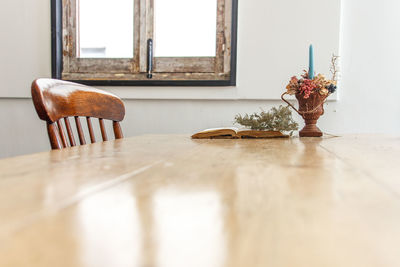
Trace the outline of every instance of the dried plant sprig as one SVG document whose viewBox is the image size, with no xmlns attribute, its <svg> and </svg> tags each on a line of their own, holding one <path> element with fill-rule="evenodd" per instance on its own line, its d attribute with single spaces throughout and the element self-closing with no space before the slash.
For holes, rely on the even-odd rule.
<svg viewBox="0 0 400 267">
<path fill-rule="evenodd" d="M 339 71 L 338 68 L 338 64 L 339 56 L 338 56 L 334 54 L 332 54 L 331 63 L 330 71 L 332 74 L 332 81 L 337 81 Z"/>
<path fill-rule="evenodd" d="M 273 107 L 270 111 L 266 112 L 262 110 L 260 113 L 246 114 L 243 116 L 239 114 L 235 116 L 235 123 L 249 128 L 253 130 L 262 130 L 271 131 L 290 132 L 291 136 L 294 130 L 298 130 L 298 124 L 294 121 L 292 117 L 292 113 L 289 107 L 284 107 L 281 105 L 277 108 Z"/>
</svg>

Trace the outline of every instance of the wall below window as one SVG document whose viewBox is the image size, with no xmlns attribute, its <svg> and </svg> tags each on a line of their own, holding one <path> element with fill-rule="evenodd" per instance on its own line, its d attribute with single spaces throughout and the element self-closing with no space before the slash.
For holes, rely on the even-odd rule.
<svg viewBox="0 0 400 267">
<path fill-rule="evenodd" d="M 240 100 L 236 101 L 226 100 L 124 100 L 126 111 L 125 120 L 121 123 L 125 137 L 146 134 L 185 134 L 189 136 L 193 133 L 204 129 L 224 126 L 231 127 L 236 114 L 251 113 L 263 109 L 267 110 L 272 107 L 283 104 L 279 101 L 252 101 Z M 49 145 L 45 122 L 38 119 L 32 103 L 31 99 L 0 99 L 1 111 L 13 111 L 0 113 L 0 120 L 4 126 L 0 131 L 2 140 L 1 144 L 0 157 L 30 153 L 49 150 Z M 319 125 L 322 130 L 329 133 L 357 132 L 356 131 L 368 132 L 370 128 L 366 120 L 359 120 L 354 122 L 354 129 L 346 119 L 340 121 L 337 117 L 339 113 L 336 109 L 337 103 L 329 102 L 326 108 L 326 114 L 319 120 Z M 297 121 L 301 121 L 300 116 L 294 115 Z M 392 131 L 389 126 L 384 131 Z M 101 135 L 97 132 L 98 140 Z"/>
<path fill-rule="evenodd" d="M 315 8 L 306 13 L 302 8 L 309 2 L 331 2 L 331 0 L 283 1 L 261 1 L 240 1 L 239 30 L 238 71 L 238 87 L 214 88 L 105 88 L 124 97 L 127 113 L 122 126 L 126 136 L 145 134 L 183 133 L 189 134 L 201 129 L 222 126 L 231 126 L 234 115 L 240 113 L 258 111 L 260 107 L 267 109 L 282 102 L 276 100 L 290 76 L 297 73 L 307 65 L 307 44 L 313 41 L 317 53 L 320 41 L 314 41 L 310 38 L 301 39 L 301 35 L 290 36 L 285 46 L 276 46 L 276 37 L 261 37 L 257 34 L 271 35 L 271 31 L 280 31 L 282 35 L 306 28 L 313 32 L 317 29 L 321 19 L 310 22 L 306 18 L 320 12 L 322 8 Z M 350 133 L 379 133 L 400 134 L 400 105 L 397 101 L 400 97 L 400 70 L 397 62 L 400 61 L 400 21 L 397 15 L 400 5 L 398 0 L 355 0 L 342 2 L 342 27 L 340 47 L 342 78 L 339 89 L 340 95 L 339 100 L 328 103 L 325 114 L 320 120 L 320 128 L 326 132 L 335 134 Z M 50 35 L 49 0 L 23 1 L 3 0 L 0 12 L 0 30 L 4 34 L 0 46 L 0 68 L 2 80 L 0 87 L 0 157 L 11 156 L 49 150 L 44 122 L 38 119 L 30 98 L 30 83 L 35 77 L 50 77 Z M 260 59 L 267 60 L 276 68 L 254 76 L 249 75 L 255 65 L 259 68 Z M 317 61 L 318 70 L 326 72 L 328 67 L 318 68 L 324 64 L 328 64 L 329 59 L 322 56 Z M 255 29 L 245 27 L 247 20 L 253 20 L 259 26 Z M 269 8 L 262 17 L 255 2 Z M 292 16 L 294 8 L 305 17 L 304 21 Z M 272 17 L 282 19 L 273 25 L 266 25 Z M 336 15 L 324 14 L 327 20 L 337 20 Z M 288 30 L 286 22 L 292 25 Z M 266 43 L 258 44 L 261 39 Z M 300 117 L 294 117 L 300 122 Z"/>
</svg>

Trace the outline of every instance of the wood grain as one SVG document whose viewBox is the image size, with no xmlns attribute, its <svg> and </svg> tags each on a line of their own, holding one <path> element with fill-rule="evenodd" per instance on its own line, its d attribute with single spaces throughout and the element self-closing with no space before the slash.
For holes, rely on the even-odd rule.
<svg viewBox="0 0 400 267">
<path fill-rule="evenodd" d="M 154 72 L 163 73 L 214 73 L 215 69 L 216 61 L 216 57 L 154 57 Z"/>
<path fill-rule="evenodd" d="M 110 93 L 91 87 L 75 83 L 53 79 L 38 79 L 32 82 L 31 92 L 35 108 L 38 114 L 41 119 L 50 122 L 55 122 L 62 118 L 74 116 L 101 118 L 115 121 L 119 121 L 123 120 L 125 113 L 124 104 L 120 98 Z"/>
<path fill-rule="evenodd" d="M 400 266 L 399 250 L 400 236 L 400 185 L 398 181 L 399 165 L 394 163 L 400 155 L 400 138 L 387 136 L 349 136 L 334 138 L 235 140 L 192 140 L 187 136 L 161 136 L 154 135 L 130 138 L 20 157 L 0 160 L 0 266 L 225 266 L 271 266 L 326 267 L 349 266 L 355 267 Z"/>
</svg>

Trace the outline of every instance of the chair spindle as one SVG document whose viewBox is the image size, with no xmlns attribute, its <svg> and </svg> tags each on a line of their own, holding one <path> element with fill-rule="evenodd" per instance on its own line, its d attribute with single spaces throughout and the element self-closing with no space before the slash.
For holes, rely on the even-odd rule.
<svg viewBox="0 0 400 267">
<path fill-rule="evenodd" d="M 96 142 L 94 133 L 92 125 L 90 118 L 91 117 L 86 117 L 87 121 L 88 128 L 90 136 L 91 142 L 91 143 L 95 143 Z"/>
<path fill-rule="evenodd" d="M 70 143 L 71 146 L 76 146 L 76 144 L 72 130 L 69 120 L 69 118 L 67 117 L 65 117 L 64 120 L 66 127 L 68 136 Z"/>
<path fill-rule="evenodd" d="M 58 120 L 57 123 L 58 129 L 60 134 L 63 147 L 66 148 L 67 146 L 66 136 L 65 135 L 61 121 L 62 120 Z"/>
<path fill-rule="evenodd" d="M 77 129 L 78 134 L 80 143 L 80 145 L 85 145 L 86 143 L 83 130 L 81 125 L 80 120 L 78 116 L 75 116 L 75 122 Z"/>
<path fill-rule="evenodd" d="M 101 133 L 103 141 L 108 141 L 108 139 L 105 126 L 104 124 L 104 120 L 101 118 L 99 118 L 99 123 L 101 131 Z"/>
</svg>

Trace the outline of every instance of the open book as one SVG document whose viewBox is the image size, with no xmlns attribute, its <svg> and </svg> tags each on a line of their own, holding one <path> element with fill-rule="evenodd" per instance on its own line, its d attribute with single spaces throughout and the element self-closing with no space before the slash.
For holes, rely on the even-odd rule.
<svg viewBox="0 0 400 267">
<path fill-rule="evenodd" d="M 203 131 L 193 134 L 192 137 L 194 139 L 227 139 L 248 138 L 269 138 L 284 137 L 288 137 L 288 135 L 285 135 L 278 131 L 266 131 L 258 130 L 240 129 L 232 127 L 230 128 L 217 128 L 207 129 Z"/>
</svg>

